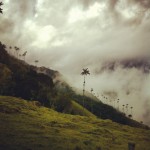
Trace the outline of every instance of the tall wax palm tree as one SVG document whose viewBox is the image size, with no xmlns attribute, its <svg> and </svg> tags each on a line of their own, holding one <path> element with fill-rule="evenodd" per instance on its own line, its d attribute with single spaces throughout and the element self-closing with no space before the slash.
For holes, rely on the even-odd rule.
<svg viewBox="0 0 150 150">
<path fill-rule="evenodd" d="M 117 101 L 118 107 L 118 111 L 119 109 L 119 98 Z"/>
<path fill-rule="evenodd" d="M 93 100 L 91 98 L 91 111 L 93 114 L 93 102 L 92 104 Z M 92 91 L 93 93 L 93 88 L 91 88 L 91 93 L 93 96 Z"/>
<path fill-rule="evenodd" d="M 133 118 L 133 110 L 132 112 L 133 107 L 130 107 L 131 111 L 131 115 Z"/>
<path fill-rule="evenodd" d="M 21 55 L 24 57 L 24 61 L 25 61 L 25 57 L 27 53 L 27 51 L 26 51 Z"/>
<path fill-rule="evenodd" d="M 130 104 L 126 104 L 126 114 L 128 117 L 128 105 Z"/>
<path fill-rule="evenodd" d="M 35 66 L 37 66 L 37 63 L 40 61 L 36 60 L 35 60 Z"/>
<path fill-rule="evenodd" d="M 17 56 L 16 57 L 18 58 L 20 48 L 19 48 L 15 46 L 14 49 L 16 50 L 16 54 Z"/>
<path fill-rule="evenodd" d="M 83 67 L 81 74 L 82 75 L 84 76 L 83 87 L 83 109 L 84 107 L 84 102 L 85 88 L 85 77 L 88 75 L 90 75 L 90 73 L 87 67 L 85 70 Z"/>
<path fill-rule="evenodd" d="M 109 98 L 105 97 L 107 103 L 108 103 L 108 99 Z"/>
</svg>

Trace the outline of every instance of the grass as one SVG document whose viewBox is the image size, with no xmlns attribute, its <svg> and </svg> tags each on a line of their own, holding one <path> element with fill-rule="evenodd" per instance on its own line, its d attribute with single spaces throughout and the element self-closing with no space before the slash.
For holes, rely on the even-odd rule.
<svg viewBox="0 0 150 150">
<path fill-rule="evenodd" d="M 92 114 L 92 113 L 82 106 L 76 102 L 72 100 L 71 102 L 71 106 L 68 108 L 67 109 L 67 110 L 69 114 L 78 115 L 90 117 L 96 117 L 96 116 Z"/>
<path fill-rule="evenodd" d="M 17 98 L 11 97 L 0 96 L 0 150 L 101 150 L 127 150 L 128 142 L 134 142 L 136 145 L 136 150 L 150 150 L 150 130 L 146 130 L 122 125 L 115 123 L 109 120 L 100 120 L 93 116 L 89 117 L 77 116 L 67 114 L 59 113 L 51 109 L 46 108 L 41 106 L 37 106 L 36 102 L 31 102 Z"/>
</svg>

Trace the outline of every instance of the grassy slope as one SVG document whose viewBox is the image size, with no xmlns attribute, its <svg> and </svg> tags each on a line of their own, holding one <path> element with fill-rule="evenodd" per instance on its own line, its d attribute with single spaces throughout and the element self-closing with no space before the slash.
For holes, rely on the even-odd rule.
<svg viewBox="0 0 150 150">
<path fill-rule="evenodd" d="M 34 102 L 30 102 L 16 98 L 12 97 L 8 97 L 0 96 L 0 149 L 9 150 L 13 149 L 18 150 L 35 150 L 68 150 L 83 150 L 81 149 L 90 150 L 100 150 L 100 146 L 102 150 L 126 150 L 128 142 L 136 142 L 136 150 L 150 150 L 150 130 L 146 130 L 134 128 L 127 126 L 120 125 L 109 120 L 101 120 L 94 117 L 86 117 L 63 114 L 54 111 L 54 110 L 39 106 L 36 106 Z"/>
<path fill-rule="evenodd" d="M 70 114 L 78 115 L 90 117 L 97 117 L 94 115 L 89 111 L 85 108 L 81 106 L 81 105 L 74 101 L 71 101 L 71 107 L 69 108 L 67 108 L 67 110 L 69 113 Z"/>
</svg>

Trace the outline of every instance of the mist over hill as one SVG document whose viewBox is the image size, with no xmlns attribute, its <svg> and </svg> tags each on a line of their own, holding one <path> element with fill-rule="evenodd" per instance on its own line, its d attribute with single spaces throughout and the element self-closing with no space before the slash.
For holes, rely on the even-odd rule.
<svg viewBox="0 0 150 150">
<path fill-rule="evenodd" d="M 19 97 L 32 101 L 37 100 L 41 105 L 46 107 L 55 109 L 55 110 L 63 113 L 67 113 L 75 115 L 92 116 L 96 116 L 103 119 L 111 119 L 111 120 L 125 125 L 129 125 L 134 127 L 147 128 L 148 127 L 138 122 L 133 120 L 132 113 L 128 112 L 122 112 L 122 110 L 119 111 L 119 104 L 117 108 L 104 103 L 97 97 L 91 93 L 86 90 L 84 97 L 77 89 L 72 87 L 64 80 L 62 75 L 57 71 L 52 70 L 45 67 L 39 67 L 27 64 L 24 60 L 20 60 L 9 54 L 6 50 L 8 46 L 3 45 L 5 44 L 0 43 L 0 65 L 1 69 L 0 73 L 1 77 L 0 84 L 0 95 L 5 95 Z M 108 96 L 112 96 L 111 93 L 104 93 Z M 110 97 L 108 97 L 108 101 L 111 101 Z M 84 99 L 84 104 L 83 102 Z"/>
<path fill-rule="evenodd" d="M 8 45 L 21 47 L 19 48 L 22 49 L 21 54 L 26 51 L 28 51 L 26 58 L 27 62 L 33 65 L 35 60 L 39 60 L 38 66 L 45 66 L 54 70 L 59 70 L 67 80 L 68 83 L 81 90 L 83 79 L 80 75 L 82 69 L 88 67 L 91 73 L 91 76 L 87 78 L 86 90 L 89 91 L 92 87 L 100 96 L 104 93 L 116 93 L 121 105 L 126 104 L 130 104 L 130 106 L 134 106 L 134 115 L 136 119 L 140 121 L 143 120 L 146 124 L 150 124 L 150 109 L 150 94 L 148 89 L 150 88 L 150 74 L 149 76 L 150 65 L 149 61 L 150 55 L 150 44 L 149 40 L 150 36 L 150 2 L 147 0 L 108 0 L 104 1 L 84 0 L 67 0 L 63 1 L 55 0 L 56 1 L 48 0 L 31 0 L 21 1 L 15 0 L 12 2 L 9 0 L 3 0 L 3 14 L 0 18 L 0 40 Z M 101 96 L 101 101 L 106 101 L 102 98 Z"/>
</svg>

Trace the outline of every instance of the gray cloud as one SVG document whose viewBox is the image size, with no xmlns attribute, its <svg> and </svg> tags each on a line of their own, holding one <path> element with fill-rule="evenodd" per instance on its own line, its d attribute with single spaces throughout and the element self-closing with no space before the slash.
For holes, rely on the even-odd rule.
<svg viewBox="0 0 150 150">
<path fill-rule="evenodd" d="M 149 98 L 150 96 L 147 91 L 149 89 L 150 81 L 150 77 L 149 73 L 150 67 L 149 61 L 150 57 L 150 42 L 150 26 L 149 1 L 144 3 L 142 0 L 109 0 L 105 1 L 84 0 L 66 0 L 62 1 L 58 0 L 32 0 L 20 1 L 14 0 L 13 3 L 9 0 L 4 0 L 4 13 L 0 18 L 0 40 L 8 44 L 9 45 L 21 47 L 22 51 L 28 50 L 27 61 L 32 64 L 36 58 L 38 59 L 40 64 L 60 71 L 67 77 L 68 81 L 76 87 L 81 89 L 82 85 L 82 77 L 80 76 L 80 72 L 83 67 L 89 67 L 91 74 L 87 79 L 86 89 L 88 90 L 92 87 L 94 88 L 95 92 L 108 94 L 109 93 L 115 93 L 121 100 L 120 104 L 124 104 L 128 103 L 132 106 L 134 106 L 134 115 L 136 119 L 141 120 L 148 123 L 150 117 L 148 112 L 150 107 L 145 107 L 145 103 L 149 106 Z"/>
</svg>

